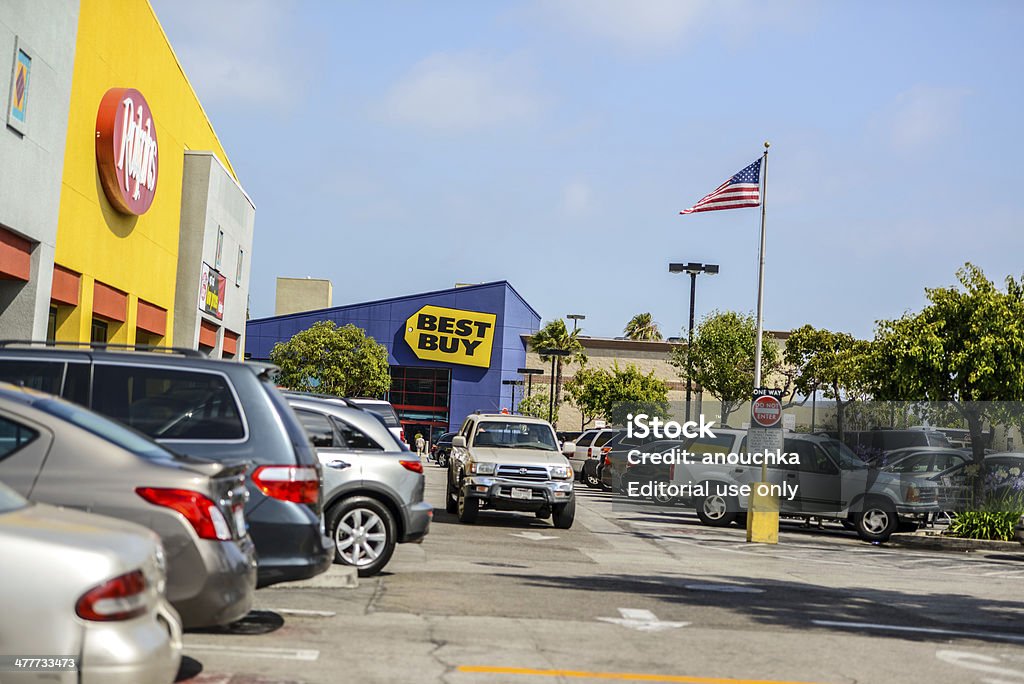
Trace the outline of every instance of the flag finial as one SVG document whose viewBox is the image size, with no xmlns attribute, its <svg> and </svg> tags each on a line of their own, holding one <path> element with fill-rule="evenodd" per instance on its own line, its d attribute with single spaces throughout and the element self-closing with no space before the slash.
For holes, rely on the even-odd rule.
<svg viewBox="0 0 1024 684">
<path fill-rule="evenodd" d="M 770 142 L 766 141 L 765 140 L 764 145 L 765 149 L 767 150 L 770 146 Z"/>
</svg>

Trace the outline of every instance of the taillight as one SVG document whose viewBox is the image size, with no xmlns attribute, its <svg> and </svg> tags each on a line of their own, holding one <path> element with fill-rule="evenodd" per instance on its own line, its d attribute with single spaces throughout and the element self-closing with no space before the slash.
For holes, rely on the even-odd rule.
<svg viewBox="0 0 1024 684">
<path fill-rule="evenodd" d="M 611 461 L 610 456 L 606 454 L 604 457 L 603 465 L 606 467 L 611 467 Z"/>
<path fill-rule="evenodd" d="M 201 538 L 213 540 L 231 540 L 231 532 L 226 520 L 214 502 L 201 493 L 182 489 L 140 487 L 136 489 L 138 495 L 152 504 L 169 508 L 182 514 Z"/>
<path fill-rule="evenodd" d="M 316 469 L 311 466 L 260 466 L 252 474 L 252 480 L 259 490 L 269 497 L 285 501 L 308 504 L 316 504 L 319 499 L 319 478 Z"/>
<path fill-rule="evenodd" d="M 587 452 L 587 458 L 589 459 L 591 457 L 593 449 L 593 447 L 588 447 Z"/>
<path fill-rule="evenodd" d="M 405 442 L 405 437 L 404 428 L 401 428 L 400 431 L 400 440 L 403 442 Z"/>
<path fill-rule="evenodd" d="M 675 464 L 670 464 L 669 467 L 669 481 L 674 480 L 674 474 Z"/>
<path fill-rule="evenodd" d="M 399 460 L 400 464 L 405 468 L 410 471 L 422 474 L 423 472 L 423 465 L 419 460 L 415 461 Z"/>
<path fill-rule="evenodd" d="M 147 584 L 145 577 L 141 570 L 136 570 L 120 576 L 91 589 L 80 597 L 76 604 L 76 614 L 82 619 L 94 621 L 114 621 L 131 619 L 145 613 L 148 607 L 146 594 Z"/>
</svg>

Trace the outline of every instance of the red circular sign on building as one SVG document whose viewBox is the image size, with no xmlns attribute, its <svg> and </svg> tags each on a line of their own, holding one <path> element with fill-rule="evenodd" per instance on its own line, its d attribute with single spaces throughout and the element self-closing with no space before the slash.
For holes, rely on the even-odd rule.
<svg viewBox="0 0 1024 684">
<path fill-rule="evenodd" d="M 781 419 L 782 410 L 781 403 L 777 398 L 769 396 L 759 396 L 753 402 L 751 412 L 753 421 L 760 427 L 774 427 Z"/>
<path fill-rule="evenodd" d="M 96 154 L 101 182 L 108 199 L 114 207 L 123 213 L 141 215 L 149 209 L 155 196 L 158 176 L 158 149 L 156 131 L 149 105 L 138 90 L 127 88 L 114 88 L 107 91 L 101 100 L 96 121 Z"/>
</svg>

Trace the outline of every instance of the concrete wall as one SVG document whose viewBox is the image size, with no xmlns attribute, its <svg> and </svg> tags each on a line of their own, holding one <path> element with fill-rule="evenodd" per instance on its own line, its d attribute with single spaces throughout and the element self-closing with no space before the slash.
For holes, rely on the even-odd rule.
<svg viewBox="0 0 1024 684">
<path fill-rule="evenodd" d="M 45 339 L 49 305 L 72 81 L 79 8 L 78 0 L 4 0 L 0 5 L 0 117 L 4 123 L 0 123 L 0 227 L 32 241 L 30 281 L 0 281 L 0 329 L 4 338 Z M 24 133 L 6 125 L 11 95 L 11 79 L 16 43 L 32 57 Z"/>
<path fill-rule="evenodd" d="M 329 308 L 332 306 L 333 290 L 331 281 L 323 279 L 277 277 L 276 284 L 275 316 Z"/>
<path fill-rule="evenodd" d="M 243 358 L 255 214 L 255 207 L 250 199 L 213 152 L 187 151 L 184 156 L 184 169 L 176 292 L 174 305 L 175 325 L 174 346 L 198 348 L 201 322 L 203 318 L 220 328 L 214 353 L 218 357 L 222 355 L 225 329 L 240 335 L 237 358 Z M 199 309 L 200 284 L 204 263 L 217 270 L 226 278 L 223 320 Z M 219 269 L 217 262 L 218 239 L 223 232 Z M 241 271 L 237 270 L 239 250 L 242 254 Z"/>
</svg>

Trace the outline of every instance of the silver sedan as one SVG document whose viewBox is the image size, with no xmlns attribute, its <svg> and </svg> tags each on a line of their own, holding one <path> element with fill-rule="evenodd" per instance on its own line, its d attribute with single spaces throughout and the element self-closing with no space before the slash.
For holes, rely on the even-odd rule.
<svg viewBox="0 0 1024 684">
<path fill-rule="evenodd" d="M 181 661 L 181 626 L 177 614 L 163 595 L 165 580 L 163 549 L 156 535 L 143 527 L 106 517 L 30 503 L 7 487 L 0 485 L 0 594 L 4 615 L 0 623 L 0 680 L 6 684 L 169 684 L 174 681 Z"/>
</svg>

